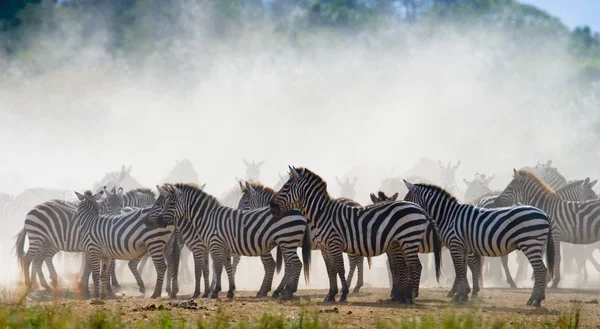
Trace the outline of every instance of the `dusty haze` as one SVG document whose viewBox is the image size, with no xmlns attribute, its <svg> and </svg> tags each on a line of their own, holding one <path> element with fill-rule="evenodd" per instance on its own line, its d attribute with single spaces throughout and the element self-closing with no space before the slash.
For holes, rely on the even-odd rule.
<svg viewBox="0 0 600 329">
<path fill-rule="evenodd" d="M 334 178 L 351 172 L 359 178 L 358 202 L 367 203 L 368 194 L 380 185 L 380 171 L 400 173 L 418 163 L 421 156 L 444 162 L 462 160 L 456 179 L 464 192 L 463 178 L 471 179 L 476 171 L 496 175 L 490 186 L 501 189 L 510 180 L 512 169 L 551 159 L 567 179 L 599 178 L 598 157 L 577 146 L 584 141 L 589 143 L 599 110 L 600 86 L 583 86 L 576 94 L 567 87 L 574 86 L 572 64 L 566 54 L 566 40 L 526 40 L 514 43 L 514 36 L 497 31 L 435 24 L 435 34 L 423 25 L 395 24 L 383 30 L 358 33 L 331 32 L 318 38 L 302 32 L 293 43 L 288 32 L 274 32 L 268 23 L 256 22 L 244 25 L 239 37 L 223 40 L 208 31 L 212 22 L 201 7 L 188 7 L 177 25 L 165 27 L 163 33 L 172 33 L 172 42 L 148 53 L 140 52 L 125 59 L 109 51 L 107 36 L 110 18 L 104 16 L 86 21 L 64 21 L 54 30 L 31 34 L 27 62 L 8 59 L 0 53 L 0 134 L 4 156 L 0 164 L 0 175 L 21 174 L 24 183 L 0 185 L 0 191 L 15 194 L 27 187 L 49 187 L 83 190 L 123 164 L 133 166 L 131 174 L 144 185 L 152 188 L 174 165 L 176 159 L 190 158 L 208 192 L 218 196 L 235 185 L 234 176 L 243 177 L 245 168 L 240 158 L 265 160 L 260 180 L 273 186 L 289 164 L 311 168 L 329 181 L 332 195 L 340 193 Z M 6 270 L 0 274 L 2 281 L 21 280 L 12 248 L 14 235 L 22 228 L 24 218 L 16 218 L 3 226 L 1 261 Z M 262 273 L 258 259 L 251 262 L 257 271 L 238 277 L 238 289 L 257 290 Z M 368 271 L 364 279 L 371 284 L 387 285 L 386 273 Z M 315 287 L 326 287 L 326 280 L 313 276 Z M 314 255 L 313 266 L 322 266 L 322 260 Z M 92 23 L 94 32 L 82 31 Z M 70 270 L 79 269 L 76 260 Z"/>
</svg>

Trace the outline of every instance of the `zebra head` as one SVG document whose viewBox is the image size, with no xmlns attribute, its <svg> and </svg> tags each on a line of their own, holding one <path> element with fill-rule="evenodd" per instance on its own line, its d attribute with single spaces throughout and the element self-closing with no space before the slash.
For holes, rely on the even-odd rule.
<svg viewBox="0 0 600 329">
<path fill-rule="evenodd" d="M 413 202 L 420 206 L 427 212 L 431 214 L 432 209 L 428 209 L 430 205 L 435 205 L 431 202 L 434 197 L 434 189 L 427 185 L 417 184 L 413 184 L 405 180 L 403 181 L 406 186 L 409 192 L 405 195 L 404 201 Z"/>
<path fill-rule="evenodd" d="M 159 196 L 152 207 L 147 221 L 151 223 L 154 222 L 159 228 L 164 228 L 170 225 L 177 225 L 177 219 L 182 217 L 184 213 L 182 206 L 178 202 L 181 196 L 181 192 L 178 188 L 171 184 L 164 184 L 162 187 L 157 185 L 157 188 L 159 192 Z"/>
<path fill-rule="evenodd" d="M 270 202 L 274 198 L 275 194 L 274 190 L 259 183 L 252 183 L 246 182 L 245 185 L 240 182 L 240 186 L 243 193 L 238 206 L 238 209 L 243 210 L 249 210 L 261 208 L 269 206 Z"/>
<path fill-rule="evenodd" d="M 340 180 L 336 175 L 336 181 L 337 183 L 340 187 L 340 196 L 345 198 L 354 199 L 356 195 L 355 186 L 357 182 L 357 177 L 354 177 L 352 181 L 351 181 L 347 176 L 345 180 Z"/>
<path fill-rule="evenodd" d="M 260 167 L 264 164 L 265 160 L 264 160 L 257 162 L 253 159 L 251 163 L 242 158 L 242 160 L 246 167 L 246 180 L 251 181 L 259 181 L 260 175 Z"/>
<path fill-rule="evenodd" d="M 384 192 L 380 191 L 379 191 L 377 195 L 376 195 L 373 193 L 370 194 L 371 201 L 375 204 L 388 201 L 396 201 L 398 197 L 398 193 L 395 193 L 395 194 L 391 196 L 387 196 Z"/>
<path fill-rule="evenodd" d="M 522 203 L 526 203 L 526 190 L 533 188 L 527 183 L 533 179 L 537 180 L 541 184 L 549 188 L 546 184 L 541 181 L 536 175 L 528 171 L 513 169 L 513 179 L 501 193 L 497 196 L 492 208 L 504 207 L 508 207 Z"/>
<path fill-rule="evenodd" d="M 310 185 L 318 184 L 318 181 L 312 182 L 304 176 L 306 170 L 303 168 L 296 169 L 295 167 L 289 166 L 290 171 L 288 180 L 276 194 L 270 204 L 271 212 L 275 218 L 279 218 L 286 212 L 296 209 L 301 209 L 300 206 L 304 200 L 308 190 L 313 186 Z M 326 191 L 326 184 L 321 187 Z M 316 186 L 314 188 L 318 188 L 321 186 Z"/>
<path fill-rule="evenodd" d="M 100 191 L 93 195 L 89 189 L 82 194 L 76 191 L 75 193 L 80 201 L 79 206 L 78 204 L 76 215 L 77 213 L 78 218 L 82 219 L 87 217 L 91 215 L 96 216 L 100 213 L 100 206 L 99 202 L 102 198 L 104 192 Z"/>
<path fill-rule="evenodd" d="M 489 187 L 489 183 L 496 175 L 488 176 L 482 174 L 476 173 L 474 180 L 470 181 L 463 179 L 463 181 L 467 186 L 467 188 L 464 195 L 464 199 L 468 202 L 472 201 L 487 193 L 491 191 Z"/>
<path fill-rule="evenodd" d="M 121 186 L 117 191 L 115 186 L 113 186 L 112 190 L 108 190 L 107 186 L 103 186 L 103 191 L 106 197 L 101 203 L 102 214 L 113 215 L 119 215 L 124 205 L 123 189 Z"/>
<path fill-rule="evenodd" d="M 448 163 L 445 167 L 442 162 L 438 160 L 438 164 L 440 168 L 441 174 L 441 180 L 440 185 L 444 188 L 450 191 L 454 192 L 457 186 L 455 176 L 457 170 L 461 164 L 460 160 L 453 166 L 450 161 Z"/>
</svg>

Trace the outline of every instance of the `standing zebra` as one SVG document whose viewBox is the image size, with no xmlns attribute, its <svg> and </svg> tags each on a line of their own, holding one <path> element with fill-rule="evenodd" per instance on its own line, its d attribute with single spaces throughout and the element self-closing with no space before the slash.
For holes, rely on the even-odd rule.
<svg viewBox="0 0 600 329">
<path fill-rule="evenodd" d="M 299 207 L 308 220 L 310 229 L 314 232 L 314 240 L 319 248 L 327 253 L 333 263 L 334 273 L 330 273 L 330 284 L 335 284 L 330 289 L 330 293 L 325 297 L 325 301 L 335 301 L 335 296 L 338 292 L 335 274 L 339 276 L 342 283 L 342 294 L 339 301 L 346 302 L 349 290 L 344 271 L 343 253 L 371 257 L 385 253 L 399 264 L 401 259 L 405 262 L 409 271 L 410 282 L 400 282 L 395 269 L 393 269 L 395 287 L 401 285 L 411 287 L 400 291 L 393 289 L 393 299 L 409 303 L 413 301 L 413 291 L 418 290 L 422 266 L 417 255 L 418 248 L 430 219 L 421 208 L 411 203 L 403 202 L 387 202 L 363 208 L 348 206 L 336 201 L 330 197 L 327 191 L 327 184 L 320 176 L 305 168 L 290 167 L 290 177 L 271 202 L 271 209 L 275 217 Z M 439 243 L 436 254 L 440 253 Z"/>
<path fill-rule="evenodd" d="M 111 216 L 100 215 L 97 200 L 101 199 L 101 192 L 94 195 L 89 190 L 82 194 L 75 192 L 80 201 L 76 214 L 79 219 L 79 224 L 81 232 L 81 243 L 91 266 L 94 285 L 94 297 L 104 299 L 108 285 L 110 259 L 117 259 L 135 260 L 141 258 L 146 252 L 150 253 L 156 269 L 157 277 L 155 289 L 151 298 L 158 298 L 161 294 L 165 271 L 169 265 L 169 272 L 173 272 L 174 268 L 170 264 L 165 264 L 165 250 L 173 234 L 173 228 L 153 228 L 146 225 L 148 217 L 152 215 L 152 210 L 162 207 L 162 203 L 155 208 L 149 207 L 136 209 L 123 215 Z M 171 297 L 175 297 L 178 291 L 177 276 L 175 275 L 172 282 Z"/>
<path fill-rule="evenodd" d="M 246 186 L 242 186 L 243 194 L 238 209 L 243 210 L 249 210 L 261 208 L 269 206 L 272 199 L 275 197 L 276 193 L 274 190 L 259 183 L 250 183 L 246 182 Z M 363 269 L 364 257 L 357 255 L 348 255 L 350 271 L 349 272 L 347 282 L 351 282 L 355 268 L 358 268 L 358 273 L 357 284 L 352 292 L 357 294 L 364 283 L 363 276 Z M 330 278 L 337 280 L 335 274 L 332 264 L 326 253 L 322 252 L 328 273 L 331 273 Z M 337 198 L 336 201 L 352 207 L 362 207 L 358 203 L 350 199 L 344 198 Z M 272 270 L 271 273 L 270 281 L 266 282 L 267 278 L 266 274 L 262 284 L 270 289 L 272 280 Z M 311 236 L 312 250 L 319 250 L 313 239 L 314 235 Z M 281 291 L 283 287 L 284 279 L 276 291 Z M 268 272 L 265 264 L 265 273 Z M 371 262 L 369 258 L 369 267 Z M 278 251 L 278 256 L 280 255 Z"/>
<path fill-rule="evenodd" d="M 546 212 L 552 220 L 555 257 L 556 261 L 556 275 L 551 287 L 556 288 L 560 281 L 560 264 L 561 260 L 560 249 L 560 241 L 575 244 L 588 244 L 600 241 L 600 204 L 600 199 L 583 202 L 566 201 L 560 198 L 555 191 L 534 174 L 524 170 L 514 170 L 513 179 L 504 190 L 496 199 L 495 206 L 505 206 L 520 203 L 535 206 Z"/>
<path fill-rule="evenodd" d="M 77 207 L 76 203 L 59 200 L 52 200 L 33 207 L 26 216 L 24 227 L 17 236 L 15 248 L 25 276 L 25 284 L 29 286 L 34 283 L 36 273 L 40 280 L 40 284 L 48 291 L 52 290 L 46 282 L 42 269 L 42 265 L 45 261 L 49 271 L 53 287 L 57 284 L 58 277 L 52 261 L 54 255 L 60 251 L 77 252 L 82 250 L 79 244 L 80 233 L 77 220 L 74 215 Z M 102 213 L 111 214 L 118 213 L 123 202 L 122 195 L 113 188 L 112 192 L 105 187 L 101 193 L 106 193 L 107 197 L 99 203 L 99 208 Z M 29 248 L 26 255 L 24 251 L 25 237 L 29 237 Z M 29 266 L 33 260 L 32 280 L 29 282 Z"/>
<path fill-rule="evenodd" d="M 547 261 L 552 277 L 554 266 L 554 245 L 552 239 L 552 227 L 547 215 L 539 209 L 529 206 L 521 206 L 512 208 L 494 209 L 485 209 L 466 204 L 461 204 L 447 191 L 437 186 L 431 185 L 413 184 L 405 182 L 409 191 L 404 200 L 417 203 L 425 209 L 435 220 L 445 245 L 449 248 L 456 272 L 457 291 L 452 300 L 459 301 L 467 301 L 470 290 L 467 280 L 465 264 L 469 253 L 482 256 L 497 256 L 506 255 L 514 250 L 518 249 L 524 252 L 534 269 L 535 283 L 533 292 L 526 305 L 540 306 L 541 301 L 545 299 L 546 276 L 547 270 L 542 261 L 543 246 L 547 247 Z"/>
<path fill-rule="evenodd" d="M 559 189 L 567 185 L 567 181 L 563 175 L 559 173 L 556 167 L 552 167 L 552 160 L 548 160 L 546 164 L 541 164 L 538 159 L 535 167 L 525 167 L 521 169 L 534 174 L 554 190 Z"/>
<path fill-rule="evenodd" d="M 274 217 L 270 212 L 270 208 L 263 208 L 250 211 L 241 211 L 220 205 L 217 199 L 192 184 L 165 185 L 160 194 L 166 194 L 164 207 L 154 206 L 160 212 L 156 219 L 156 224 L 160 227 L 175 225 L 180 233 L 185 235 L 186 223 L 197 230 L 202 241 L 208 245 L 216 274 L 216 284 L 210 298 L 217 298 L 221 288 L 221 277 L 223 266 L 226 268 L 229 284 L 228 298 L 233 298 L 235 289 L 235 279 L 230 260 L 232 254 L 247 256 L 261 256 L 267 254 L 276 246 L 280 247 L 285 263 L 285 272 L 284 277 L 288 279 L 285 286 L 286 298 L 291 298 L 296 290 L 302 264 L 298 258 L 297 251 L 298 246 L 302 245 L 305 279 L 308 281 L 310 261 L 310 239 L 306 221 L 298 211 L 292 211 L 281 217 Z"/>
</svg>

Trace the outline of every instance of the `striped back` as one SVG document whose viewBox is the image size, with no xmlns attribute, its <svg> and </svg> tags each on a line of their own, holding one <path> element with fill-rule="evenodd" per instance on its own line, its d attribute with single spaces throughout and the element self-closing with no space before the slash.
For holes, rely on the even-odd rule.
<svg viewBox="0 0 600 329">
<path fill-rule="evenodd" d="M 151 206 L 156 202 L 156 198 L 154 193 L 150 189 L 144 188 L 139 188 L 128 191 L 123 197 L 124 199 L 124 207 L 134 207 L 141 208 Z"/>
<path fill-rule="evenodd" d="M 577 180 L 570 182 L 566 185 L 560 189 L 556 190 L 556 193 L 561 199 L 569 201 L 582 201 L 593 200 L 598 198 L 596 194 L 592 188 L 595 184 L 597 180 L 590 182 L 589 177 L 584 180 Z"/>
</svg>

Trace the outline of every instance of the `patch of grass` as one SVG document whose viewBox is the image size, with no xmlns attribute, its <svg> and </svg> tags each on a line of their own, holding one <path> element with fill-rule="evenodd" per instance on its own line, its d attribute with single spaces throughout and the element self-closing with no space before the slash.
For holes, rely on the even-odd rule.
<svg viewBox="0 0 600 329">
<path fill-rule="evenodd" d="M 207 317 L 186 313 L 186 317 L 175 317 L 171 311 L 167 310 L 160 311 L 160 315 L 153 320 L 145 319 L 133 325 L 141 329 L 154 329 L 221 328 L 252 329 L 256 328 L 267 329 L 325 329 L 338 327 L 327 320 L 315 310 L 302 306 L 291 315 L 286 316 L 279 314 L 264 313 L 260 318 L 238 321 L 232 319 L 223 308 L 219 307 L 216 311 L 216 316 Z M 68 308 L 53 306 L 35 306 L 1 305 L 0 310 L 0 328 L 35 328 L 44 329 L 48 328 L 93 329 L 123 329 L 132 327 L 132 323 L 127 323 L 120 314 L 111 313 L 103 309 L 98 309 L 84 316 L 75 314 Z M 450 310 L 441 318 L 429 316 L 398 320 L 379 320 L 377 327 L 383 329 L 399 328 L 404 329 L 431 329 L 438 328 L 453 329 L 488 328 L 492 329 L 507 328 L 549 328 L 572 329 L 578 328 L 580 324 L 580 312 L 577 308 L 556 318 L 547 318 L 540 320 L 536 317 L 520 322 L 511 322 L 507 320 L 486 320 L 480 315 L 460 316 Z"/>
</svg>

